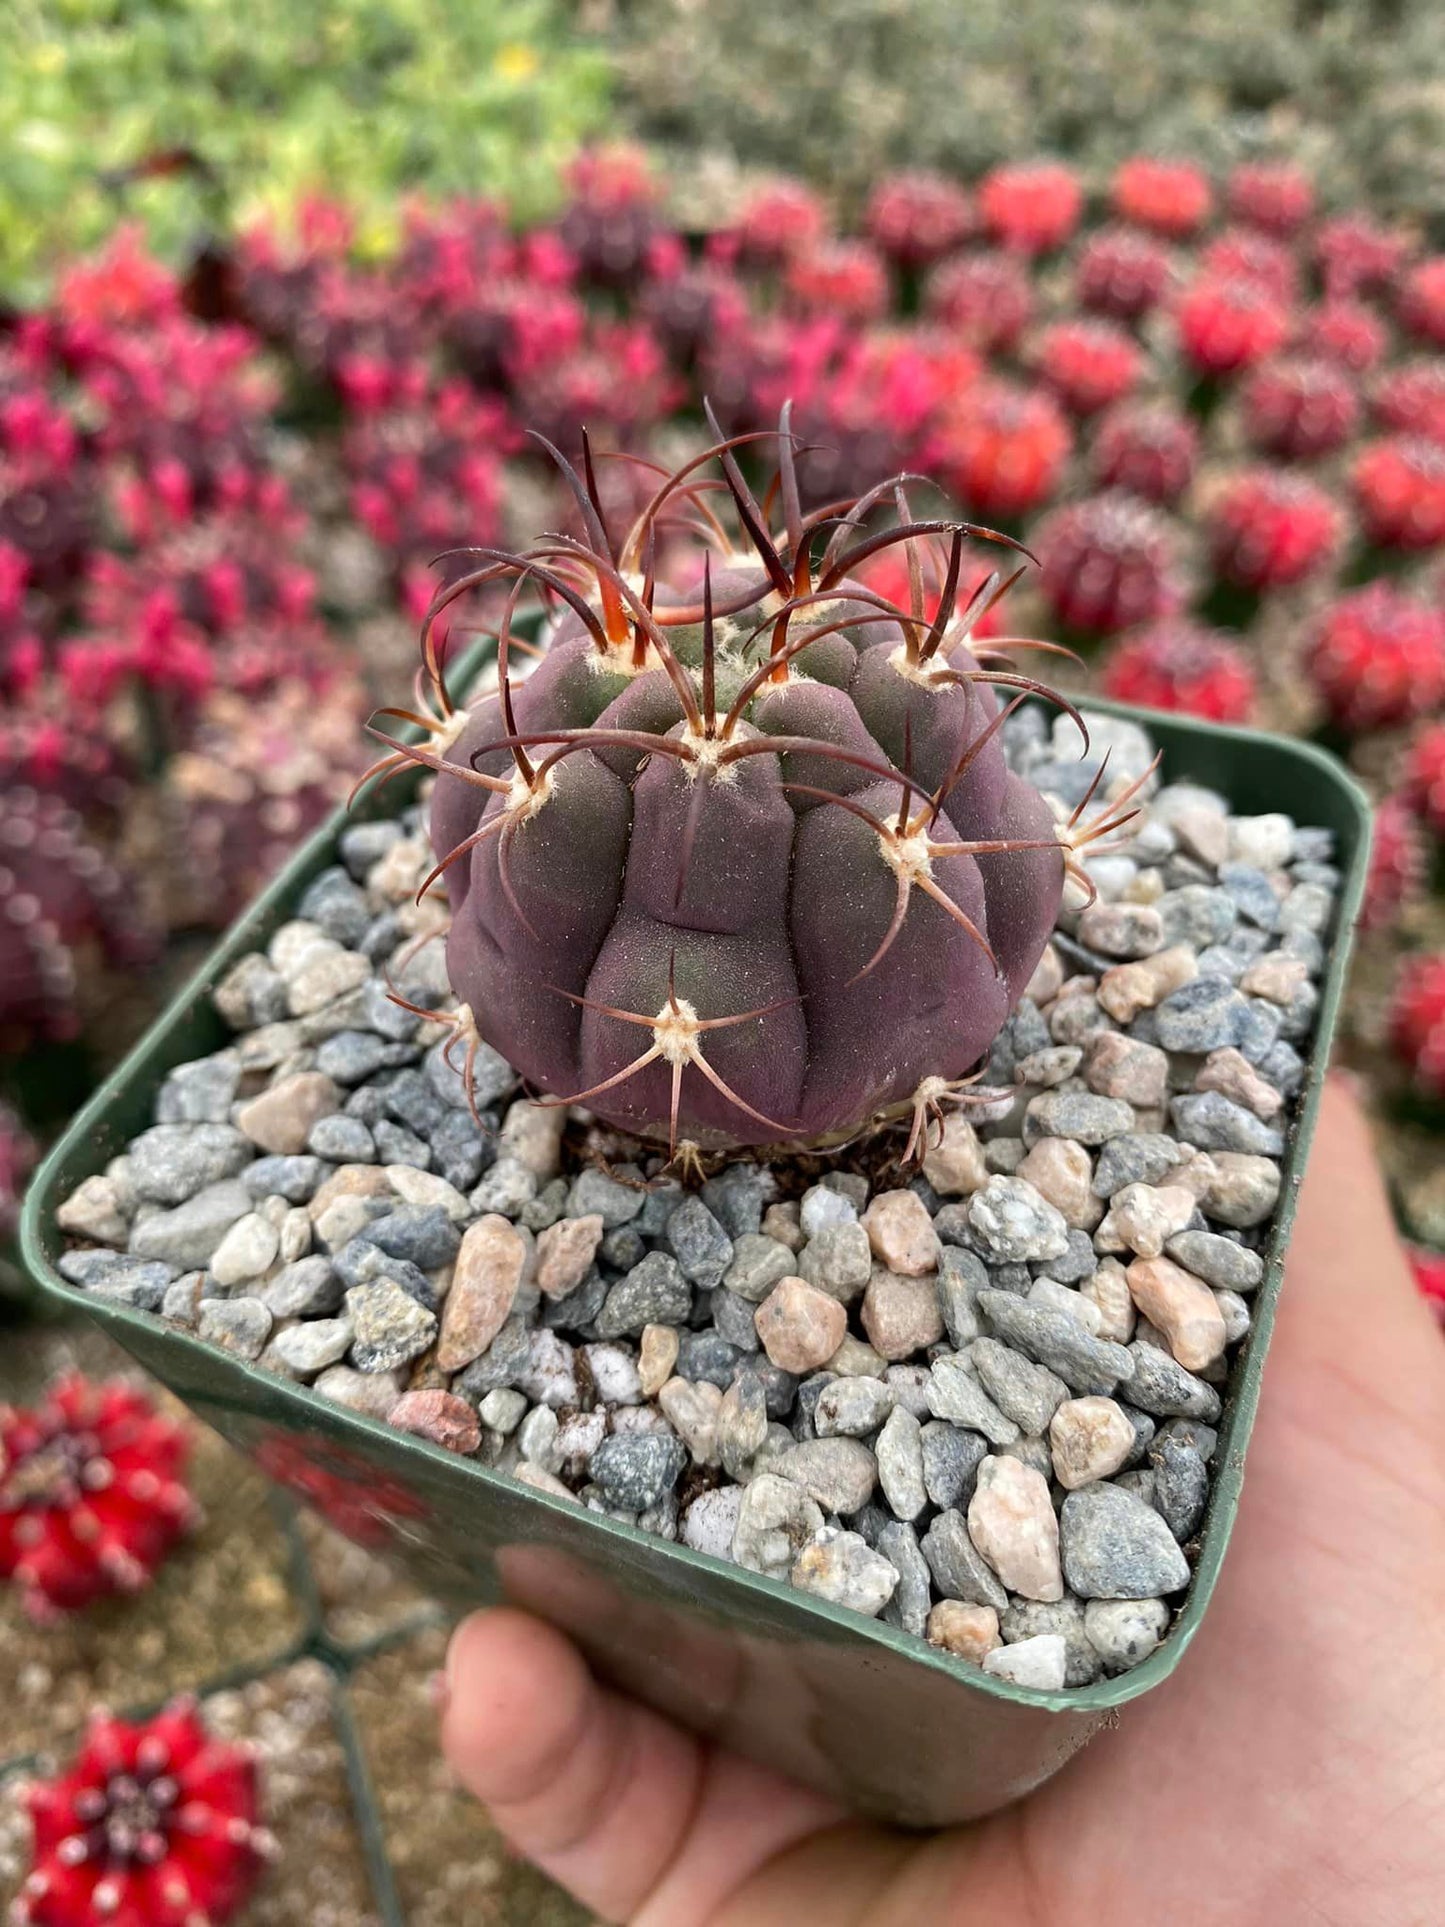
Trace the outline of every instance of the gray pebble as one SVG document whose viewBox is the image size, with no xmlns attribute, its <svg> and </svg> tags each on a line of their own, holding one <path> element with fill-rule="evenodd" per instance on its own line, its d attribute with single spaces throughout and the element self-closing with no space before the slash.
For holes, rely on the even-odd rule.
<svg viewBox="0 0 1445 1927">
<path fill-rule="evenodd" d="M 1247 1292 L 1255 1290 L 1263 1280 L 1266 1267 L 1260 1254 L 1220 1234 L 1199 1230 L 1185 1230 L 1168 1240 L 1165 1247 L 1167 1254 L 1183 1267 L 1216 1288 Z"/>
<path fill-rule="evenodd" d="M 183 1270 L 206 1266 L 229 1229 L 255 1207 L 249 1189 L 235 1178 L 209 1185 L 174 1209 L 158 1211 L 138 1222 L 131 1231 L 128 1248 L 133 1256 L 146 1260 L 159 1260 Z"/>
<path fill-rule="evenodd" d="M 855 1438 L 833 1437 L 800 1442 L 782 1455 L 773 1470 L 803 1487 L 824 1512 L 845 1515 L 858 1511 L 871 1497 L 879 1478 L 875 1454 Z"/>
<path fill-rule="evenodd" d="M 407 1261 L 425 1272 L 451 1263 L 456 1257 L 462 1236 L 442 1206 L 400 1205 L 368 1224 L 364 1237 L 390 1256 Z"/>
<path fill-rule="evenodd" d="M 380 821 L 350 823 L 341 833 L 338 843 L 338 851 L 348 872 L 357 882 L 364 882 L 369 872 L 404 835 L 401 825 L 390 817 Z"/>
<path fill-rule="evenodd" d="M 719 1333 L 736 1350 L 746 1353 L 758 1352 L 761 1342 L 755 1325 L 755 1305 L 723 1286 L 719 1286 L 710 1295 L 710 1313 Z"/>
<path fill-rule="evenodd" d="M 976 1304 L 978 1292 L 990 1288 L 990 1276 L 987 1268 L 977 1254 L 954 1245 L 944 1244 L 940 1254 L 937 1286 L 940 1306 L 950 1344 L 957 1350 L 963 1349 L 982 1330 Z"/>
<path fill-rule="evenodd" d="M 934 1360 L 931 1370 L 928 1403 L 934 1416 L 983 1435 L 994 1446 L 1012 1443 L 1019 1435 L 1017 1424 L 1003 1413 L 975 1380 L 960 1358 L 947 1353 Z"/>
<path fill-rule="evenodd" d="M 1001 1411 L 1032 1437 L 1043 1433 L 1060 1405 L 1070 1396 L 1067 1385 L 1051 1371 L 990 1337 L 975 1340 L 968 1352 L 977 1369 L 979 1382 Z"/>
<path fill-rule="evenodd" d="M 236 1052 L 228 1050 L 175 1067 L 163 1083 L 156 1102 L 156 1121 L 160 1124 L 208 1123 L 225 1124 L 229 1122 L 231 1105 L 240 1080 L 241 1064 Z"/>
<path fill-rule="evenodd" d="M 1128 1382 L 1128 1398 L 1131 1403 L 1157 1417 L 1179 1416 L 1197 1418 L 1213 1423 L 1220 1414 L 1220 1400 L 1213 1388 L 1184 1369 L 1166 1351 L 1136 1340 L 1128 1348 L 1135 1370 Z"/>
<path fill-rule="evenodd" d="M 765 1166 L 744 1162 L 731 1165 L 705 1183 L 702 1190 L 702 1201 L 733 1241 L 759 1231 L 764 1210 L 777 1196 L 778 1186 L 773 1172 Z"/>
<path fill-rule="evenodd" d="M 1107 1395 L 1132 1376 L 1131 1358 L 1123 1347 L 1092 1336 L 1079 1321 L 1069 1314 L 1022 1302 L 1011 1294 L 992 1291 L 980 1295 L 979 1305 L 997 1335 L 1058 1375 L 1073 1392 L 1085 1395 Z"/>
<path fill-rule="evenodd" d="M 320 1118 L 312 1128 L 307 1140 L 309 1151 L 337 1163 L 372 1163 L 377 1161 L 376 1147 L 370 1129 L 359 1119 L 341 1114 Z"/>
<path fill-rule="evenodd" d="M 582 1172 L 573 1180 L 567 1202 L 566 1216 L 579 1217 L 595 1214 L 601 1216 L 605 1230 L 611 1230 L 630 1222 L 642 1211 L 647 1195 L 644 1191 L 621 1184 L 598 1169 L 589 1169 Z"/>
<path fill-rule="evenodd" d="M 606 1339 L 639 1335 L 647 1324 L 680 1324 L 686 1321 L 692 1308 L 692 1289 L 673 1256 L 654 1250 L 610 1289 L 596 1320 L 597 1336 Z"/>
<path fill-rule="evenodd" d="M 787 1579 L 801 1549 L 824 1524 L 822 1511 L 799 1485 L 765 1471 L 751 1480 L 743 1492 L 732 1550 L 734 1560 L 746 1568 L 777 1579 Z"/>
<path fill-rule="evenodd" d="M 603 1440 L 588 1462 L 588 1472 L 609 1503 L 639 1513 L 675 1487 L 688 1463 L 688 1447 L 679 1439 L 655 1432 L 651 1434 L 616 1435 Z"/>
<path fill-rule="evenodd" d="M 177 1266 L 160 1260 L 143 1261 L 109 1252 L 86 1251 L 63 1254 L 58 1268 L 70 1282 L 79 1284 L 91 1295 L 111 1303 L 150 1312 L 160 1311 L 168 1287 L 177 1277 Z M 75 1261 L 101 1261 L 82 1264 Z"/>
<path fill-rule="evenodd" d="M 1202 975 L 1181 986 L 1157 1006 L 1154 1013 L 1157 1042 L 1163 1050 L 1199 1054 L 1239 1043 L 1247 1018 L 1247 1001 L 1230 983 L 1218 977 Z"/>
<path fill-rule="evenodd" d="M 852 1304 L 865 1291 L 871 1275 L 872 1259 L 868 1235 L 860 1223 L 828 1226 L 810 1239 L 796 1259 L 796 1274 L 846 1304 Z"/>
<path fill-rule="evenodd" d="M 398 1067 L 411 1061 L 415 1053 L 409 1044 L 390 1041 L 366 1030 L 344 1029 L 327 1038 L 318 1048 L 315 1068 L 343 1086 L 356 1086 L 383 1069 Z"/>
<path fill-rule="evenodd" d="M 424 1140 L 383 1116 L 371 1126 L 379 1162 L 386 1165 L 404 1164 L 420 1170 L 429 1170 L 433 1162 L 431 1148 Z"/>
<path fill-rule="evenodd" d="M 912 1526 L 894 1520 L 883 1523 L 871 1543 L 898 1575 L 896 1589 L 882 1611 L 882 1618 L 919 1638 L 924 1636 L 932 1598 L 931 1572 L 921 1550 L 917 1534 Z"/>
<path fill-rule="evenodd" d="M 275 1361 L 283 1370 L 301 1379 L 308 1379 L 344 1358 L 352 1343 L 353 1333 L 350 1318 L 316 1318 L 291 1326 L 275 1335 L 266 1349 L 265 1362 Z"/>
<path fill-rule="evenodd" d="M 385 1084 L 383 1093 L 386 1109 L 391 1118 L 429 1142 L 434 1132 L 449 1115 L 448 1107 L 438 1095 L 427 1078 L 416 1069 L 407 1069 L 399 1072 Z M 461 1111 L 453 1114 L 469 1117 L 469 1113 Z"/>
<path fill-rule="evenodd" d="M 360 1371 L 384 1372 L 405 1364 L 425 1351 L 436 1340 L 437 1317 L 392 1278 L 384 1277 L 346 1291 L 345 1304 L 355 1332 L 350 1362 Z"/>
<path fill-rule="evenodd" d="M 988 1442 L 978 1433 L 941 1420 L 931 1420 L 921 1427 L 921 1444 L 925 1490 L 930 1502 L 941 1509 L 965 1509 L 973 1494 L 978 1466 L 989 1451 Z"/>
<path fill-rule="evenodd" d="M 1236 919 L 1236 906 L 1229 893 L 1220 888 L 1199 883 L 1165 892 L 1155 906 L 1162 920 L 1164 944 L 1167 948 L 1185 944 L 1196 951 L 1228 940 Z"/>
<path fill-rule="evenodd" d="M 1182 1543 L 1191 1538 L 1202 1520 L 1209 1493 L 1209 1475 L 1204 1461 L 1198 1452 L 1177 1436 L 1156 1437 L 1149 1451 L 1149 1464 L 1155 1475 L 1153 1503 L 1176 1539 Z"/>
<path fill-rule="evenodd" d="M 1185 1155 L 1177 1141 L 1164 1133 L 1132 1133 L 1113 1139 L 1102 1148 L 1096 1162 L 1091 1188 L 1095 1196 L 1108 1200 L 1117 1191 L 1132 1183 L 1158 1185 Z"/>
<path fill-rule="evenodd" d="M 760 1303 L 783 1277 L 793 1274 L 796 1260 L 793 1253 L 779 1241 L 759 1233 L 745 1233 L 735 1242 L 732 1258 L 722 1280 L 731 1292 L 754 1304 Z"/>
<path fill-rule="evenodd" d="M 910 1523 L 923 1512 L 928 1502 L 925 1486 L 920 1422 L 914 1415 L 899 1405 L 892 1412 L 880 1430 L 874 1444 L 878 1479 L 889 1508 L 897 1519 Z"/>
<path fill-rule="evenodd" d="M 239 960 L 215 988 L 213 1000 L 219 1013 L 233 1030 L 249 1030 L 285 1019 L 288 1009 L 286 986 L 280 975 L 261 955 L 253 953 Z"/>
<path fill-rule="evenodd" d="M 205 1300 L 199 1307 L 197 1330 L 200 1338 L 247 1361 L 259 1358 L 272 1329 L 272 1315 L 259 1299 L 252 1297 Z"/>
<path fill-rule="evenodd" d="M 675 1373 L 693 1382 L 707 1382 L 725 1391 L 732 1382 L 742 1361 L 742 1352 L 718 1330 L 705 1327 L 684 1332 L 681 1336 Z M 669 1322 L 660 1319 L 648 1322 Z"/>
<path fill-rule="evenodd" d="M 258 1289 L 257 1294 L 276 1318 L 311 1318 L 327 1316 L 340 1308 L 344 1287 L 329 1258 L 314 1253 L 286 1266 Z"/>
<path fill-rule="evenodd" d="M 298 916 L 317 925 L 327 937 L 347 948 L 355 948 L 365 934 L 371 920 L 371 912 L 365 894 L 343 867 L 333 867 L 319 874 L 305 892 L 298 906 Z"/>
<path fill-rule="evenodd" d="M 270 1155 L 258 1158 L 244 1169 L 241 1180 L 252 1197 L 258 1199 L 277 1194 L 293 1205 L 307 1203 L 334 1168 L 328 1161 L 312 1155 L 299 1154 L 292 1156 Z"/>
<path fill-rule="evenodd" d="M 864 1377 L 826 1377 L 813 1397 L 813 1423 L 816 1434 L 821 1437 L 843 1436 L 859 1438 L 865 1437 L 882 1425 L 894 1409 L 895 1397 L 892 1388 L 883 1380 Z M 812 1380 L 799 1387 L 799 1404 Z"/>
<path fill-rule="evenodd" d="M 1178 1096 L 1171 1100 L 1170 1111 L 1177 1132 L 1182 1140 L 1205 1150 L 1237 1151 L 1272 1156 L 1283 1154 L 1284 1135 L 1266 1124 L 1249 1111 L 1216 1090 Z"/>
<path fill-rule="evenodd" d="M 956 1508 L 942 1511 L 932 1522 L 919 1544 L 938 1591 L 944 1597 L 992 1607 L 1001 1613 L 1008 1607 L 1008 1595 L 971 1540 L 963 1515 Z"/>
<path fill-rule="evenodd" d="M 1067 1494 L 1060 1515 L 1060 1549 L 1066 1582 L 1082 1598 L 1148 1598 L 1180 1591 L 1189 1584 L 1190 1569 L 1162 1516 L 1133 1495 L 1108 1481 L 1100 1481 Z"/>
<path fill-rule="evenodd" d="M 1035 1263 L 1031 1268 L 1032 1278 L 1047 1277 L 1061 1285 L 1076 1285 L 1091 1275 L 1097 1267 L 1098 1260 L 1088 1233 L 1070 1226 L 1066 1250 L 1053 1258 Z M 994 1282 L 996 1288 L 1005 1288 L 997 1278 Z"/>
<path fill-rule="evenodd" d="M 467 1065 L 465 1052 L 458 1048 L 448 1054 L 448 1042 L 444 1040 L 432 1048 L 424 1062 L 425 1075 L 439 1098 L 452 1108 L 470 1112 L 473 1104 L 480 1110 L 487 1109 L 512 1090 L 517 1082 L 516 1074 L 501 1055 L 484 1042 L 478 1042 L 470 1061 L 471 1092 L 469 1096 L 465 1075 Z"/>
<path fill-rule="evenodd" d="M 244 1135 L 227 1124 L 201 1124 L 156 1125 L 133 1140 L 128 1149 L 131 1182 L 140 1198 L 172 1206 L 183 1203 L 205 1187 L 236 1176 L 251 1160 L 255 1148 Z"/>
<path fill-rule="evenodd" d="M 1059 1091 L 1046 1092 L 1034 1098 L 1025 1112 L 1023 1134 L 1026 1145 L 1042 1137 L 1063 1137 L 1090 1147 L 1100 1147 L 1110 1139 L 1133 1131 L 1135 1124 L 1134 1108 L 1123 1099 L 1105 1097 L 1086 1091 Z"/>
<path fill-rule="evenodd" d="M 667 1221 L 666 1236 L 684 1276 L 702 1289 L 709 1290 L 720 1283 L 733 1258 L 733 1243 L 721 1224 L 699 1197 L 688 1197 L 672 1212 Z"/>
</svg>

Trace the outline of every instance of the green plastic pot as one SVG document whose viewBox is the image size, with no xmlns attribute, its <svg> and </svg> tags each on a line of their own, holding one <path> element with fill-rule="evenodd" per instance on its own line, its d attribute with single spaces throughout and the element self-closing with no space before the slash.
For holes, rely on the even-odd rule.
<svg viewBox="0 0 1445 1927">
<path fill-rule="evenodd" d="M 1064 1764 L 1120 1708 L 1160 1685 L 1182 1661 L 1208 1607 L 1233 1526 L 1298 1191 L 1319 1102 L 1369 850 L 1369 806 L 1334 761 L 1310 745 L 1101 703 L 1097 706 L 1144 722 L 1165 752 L 1167 773 L 1217 787 L 1244 814 L 1280 810 L 1335 833 L 1344 881 L 1305 1086 L 1295 1111 L 1252 1335 L 1232 1373 L 1213 1487 L 1191 1590 L 1168 1640 L 1136 1670 L 1081 1690 L 1048 1694 L 994 1679 L 898 1630 L 586 1511 L 347 1410 L 217 1350 L 154 1316 L 97 1302 L 59 1278 L 56 1204 L 150 1123 L 157 1090 L 171 1066 L 221 1048 L 227 1036 L 208 993 L 240 956 L 265 945 L 317 873 L 333 862 L 344 813 L 320 830 L 229 932 L 205 966 L 90 1101 L 46 1160 L 25 1201 L 21 1249 L 38 1285 L 67 1308 L 88 1314 L 209 1423 L 347 1533 L 396 1557 L 420 1585 L 459 1611 L 507 1598 L 572 1633 L 601 1674 L 688 1726 L 871 1813 L 906 1825 L 931 1826 L 977 1816 L 1022 1795 Z M 369 810 L 396 809 L 398 785 Z"/>
</svg>

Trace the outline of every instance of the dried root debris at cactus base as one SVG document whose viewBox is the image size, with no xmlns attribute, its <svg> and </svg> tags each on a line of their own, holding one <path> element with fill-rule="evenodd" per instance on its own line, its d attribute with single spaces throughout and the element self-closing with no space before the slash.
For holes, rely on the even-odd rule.
<svg viewBox="0 0 1445 1927">
<path fill-rule="evenodd" d="M 76 1246 L 61 1263 L 71 1281 L 157 1313 L 346 1405 L 448 1445 L 531 1485 L 887 1620 L 995 1674 L 1038 1686 L 1076 1685 L 1134 1666 L 1157 1647 L 1188 1586 L 1232 1355 L 1247 1338 L 1339 885 L 1328 834 L 1278 814 L 1245 818 L 1179 768 L 1150 781 L 1122 848 L 1086 861 L 1100 896 L 1087 910 L 1064 909 L 1030 983 L 997 1038 L 978 1089 L 993 1095 L 930 1120 L 920 1171 L 901 1167 L 909 1119 L 834 1154 L 714 1158 L 680 1177 L 664 1151 L 526 1097 L 511 1065 L 481 1045 L 471 1068 L 484 1130 L 471 1117 L 450 1025 L 389 1001 L 386 978 L 417 1008 L 450 1009 L 440 943 L 409 944 L 401 910 L 430 862 L 423 806 L 343 833 L 338 867 L 320 877 L 266 952 L 239 963 L 215 995 L 236 1036 L 222 1052 L 170 1073 L 152 1127 L 60 1209 Z M 1092 774 L 1065 749 L 1073 725 L 1023 710 L 1005 733 L 1011 763 L 1071 806 Z M 1149 767 L 1153 747 L 1136 724 L 1089 718 L 1121 786 Z"/>
</svg>

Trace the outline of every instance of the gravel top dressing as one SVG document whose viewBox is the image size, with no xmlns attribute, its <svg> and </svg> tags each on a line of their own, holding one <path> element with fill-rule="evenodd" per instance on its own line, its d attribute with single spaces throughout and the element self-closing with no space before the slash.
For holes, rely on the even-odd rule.
<svg viewBox="0 0 1445 1927">
<path fill-rule="evenodd" d="M 421 810 L 353 826 L 287 926 L 229 973 L 214 995 L 235 1041 L 167 1076 L 151 1127 L 60 1207 L 64 1277 L 93 1295 L 152 1313 L 336 1401 L 585 1506 L 901 1627 L 1002 1679 L 1053 1691 L 1131 1669 L 1158 1647 L 1189 1584 L 1232 1356 L 1247 1339 L 1340 884 L 1330 834 L 1278 814 L 1247 817 L 1177 769 L 1145 783 L 1142 814 L 1085 860 L 1098 900 L 1084 909 L 1070 891 L 1053 938 L 974 1087 L 930 1117 L 922 1166 L 901 1166 L 909 1121 L 832 1154 L 737 1160 L 679 1177 L 652 1148 L 525 1096 L 509 1064 L 483 1044 L 472 1066 L 480 1126 L 469 1109 L 454 1026 L 396 1003 L 449 1012 L 441 907 L 412 898 L 433 863 Z M 1147 770 L 1154 749 L 1136 723 L 1098 715 L 1083 760 L 1072 723 L 1028 708 L 1008 723 L 1009 761 L 1069 813 L 1110 753 L 1100 795 L 1118 794 Z"/>
</svg>

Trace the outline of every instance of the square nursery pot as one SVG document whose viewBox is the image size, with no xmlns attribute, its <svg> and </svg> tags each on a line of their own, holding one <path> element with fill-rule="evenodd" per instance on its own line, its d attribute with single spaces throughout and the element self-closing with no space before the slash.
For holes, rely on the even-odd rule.
<svg viewBox="0 0 1445 1927">
<path fill-rule="evenodd" d="M 1232 1371 L 1212 1492 L 1193 1583 L 1168 1639 L 1135 1670 L 1086 1688 L 1049 1694 L 996 1679 L 894 1628 L 561 1501 L 329 1402 L 138 1310 L 101 1304 L 60 1279 L 56 1205 L 150 1122 L 157 1090 L 171 1066 L 221 1048 L 226 1034 L 208 993 L 240 956 L 266 944 L 316 874 L 333 862 L 344 813 L 319 830 L 225 937 L 209 961 L 77 1117 L 32 1184 L 22 1221 L 23 1256 L 40 1287 L 69 1310 L 88 1314 L 205 1420 L 348 1534 L 394 1556 L 420 1585 L 459 1612 L 506 1597 L 571 1633 L 601 1674 L 686 1725 L 879 1817 L 922 1827 L 974 1817 L 1024 1794 L 1064 1764 L 1119 1707 L 1156 1687 L 1176 1669 L 1206 1612 L 1234 1523 L 1295 1204 L 1318 1106 L 1369 849 L 1369 806 L 1331 758 L 1299 742 L 1098 703 L 1144 722 L 1164 751 L 1167 772 L 1219 788 L 1242 814 L 1280 810 L 1335 833 L 1343 882 L 1305 1085 L 1295 1107 L 1252 1334 Z"/>
</svg>

